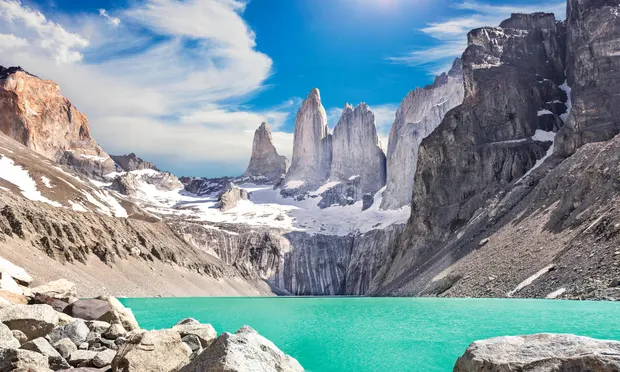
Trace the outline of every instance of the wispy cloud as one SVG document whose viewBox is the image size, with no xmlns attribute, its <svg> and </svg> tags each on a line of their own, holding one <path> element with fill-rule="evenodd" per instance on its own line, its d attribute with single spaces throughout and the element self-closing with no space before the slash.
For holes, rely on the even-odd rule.
<svg viewBox="0 0 620 372">
<path fill-rule="evenodd" d="M 105 9 L 99 9 L 99 15 L 106 19 L 108 23 L 114 26 L 116 26 L 120 25 L 121 21 L 120 18 L 110 16 Z"/>
<path fill-rule="evenodd" d="M 297 97 L 271 108 L 256 110 L 243 104 L 247 98 L 265 88 L 264 83 L 272 72 L 272 59 L 256 49 L 255 35 L 243 18 L 246 2 L 238 0 L 148 0 L 130 3 L 132 8 L 115 10 L 116 19 L 103 9 L 98 13 L 74 15 L 54 13 L 55 22 L 36 9 L 28 7 L 17 0 L 0 0 L 0 48 L 3 52 L 3 64 L 20 65 L 36 75 L 57 81 L 67 97 L 89 117 L 95 138 L 110 154 L 134 151 L 149 159 L 173 158 L 180 162 L 197 164 L 215 162 L 225 162 L 242 168 L 250 157 L 253 131 L 265 120 L 275 128 L 274 136 L 279 152 L 289 155 L 293 135 L 276 131 L 296 109 Z"/>
<path fill-rule="evenodd" d="M 460 56 L 467 46 L 467 34 L 471 29 L 487 26 L 497 26 L 512 13 L 550 12 L 555 14 L 558 19 L 565 19 L 566 1 L 562 0 L 554 0 L 552 1 L 540 1 L 535 3 L 519 4 L 504 4 L 500 5 L 474 1 L 465 1 L 454 5 L 455 9 L 460 11 L 460 15 L 437 22 L 428 23 L 425 27 L 419 30 L 433 39 L 434 43 L 431 47 L 416 49 L 403 55 L 388 58 L 391 62 L 426 67 L 430 74 L 436 74 L 449 68 L 453 59 Z"/>
</svg>

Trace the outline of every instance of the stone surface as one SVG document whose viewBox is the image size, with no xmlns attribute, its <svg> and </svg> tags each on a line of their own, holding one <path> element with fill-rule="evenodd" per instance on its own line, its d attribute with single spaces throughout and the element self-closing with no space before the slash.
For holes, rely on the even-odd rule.
<svg viewBox="0 0 620 372">
<path fill-rule="evenodd" d="M 117 354 L 112 363 L 112 367 L 114 371 L 123 372 L 140 372 L 144 371 L 157 372 L 174 372 L 178 371 L 190 361 L 186 351 L 186 345 L 182 342 L 178 332 L 171 330 L 160 330 L 158 331 L 144 331 L 138 332 L 131 336 L 119 349 Z"/>
<path fill-rule="evenodd" d="M 89 363 L 95 358 L 98 353 L 94 351 L 88 350 L 83 350 L 79 349 L 71 353 L 68 359 L 69 364 L 72 366 L 80 366 Z"/>
<path fill-rule="evenodd" d="M 386 184 L 386 157 L 380 146 L 376 128 L 375 117 L 367 104 L 362 103 L 354 108 L 350 105 L 345 105 L 341 116 L 333 131 L 332 138 L 332 158 L 330 176 L 330 181 L 346 181 L 359 176 L 362 193 L 374 194 Z"/>
<path fill-rule="evenodd" d="M 453 372 L 489 372 L 522 371 L 558 372 L 565 371 L 588 371 L 595 372 L 620 371 L 620 343 L 615 341 L 602 341 L 580 336 L 556 334 L 539 334 L 535 335 L 499 337 L 475 342 L 470 345 L 464 355 L 457 360 Z"/>
<path fill-rule="evenodd" d="M 258 183 L 263 183 L 274 184 L 279 183 L 286 173 L 288 169 L 288 160 L 283 156 L 279 155 L 273 143 L 271 127 L 267 123 L 263 122 L 255 132 L 253 142 L 252 153 L 248 167 L 243 175 L 244 178 L 249 178 Z"/>
<path fill-rule="evenodd" d="M 126 155 L 110 155 L 110 157 L 124 172 L 129 172 L 137 170 L 150 169 L 158 171 L 160 170 L 152 163 L 144 160 L 139 157 L 134 153 L 131 153 Z"/>
<path fill-rule="evenodd" d="M 71 323 L 61 327 L 55 328 L 49 335 L 50 340 L 54 343 L 65 338 L 69 338 L 75 345 L 79 345 L 84 342 L 85 342 L 90 332 L 90 330 L 83 319 L 76 319 Z"/>
<path fill-rule="evenodd" d="M 297 114 L 295 124 L 293 153 L 290 167 L 282 184 L 284 189 L 296 189 L 302 186 L 308 190 L 317 187 L 329 178 L 331 163 L 331 136 L 328 131 L 326 113 L 321 101 L 319 90 L 315 88 L 309 94 L 302 104 Z"/>
<path fill-rule="evenodd" d="M 86 324 L 91 331 L 92 332 L 100 333 L 101 334 L 103 333 L 110 328 L 111 324 L 104 321 L 92 320 L 90 321 L 86 321 Z"/>
<path fill-rule="evenodd" d="M 11 371 L 15 370 L 20 371 L 27 371 L 46 372 L 51 371 L 49 368 L 48 358 L 38 353 L 28 350 L 5 348 L 0 348 L 0 371 Z"/>
<path fill-rule="evenodd" d="M 123 327 L 122 325 L 117 323 L 118 324 L 113 324 L 101 335 L 104 337 L 111 340 L 117 339 L 119 337 L 125 336 L 127 332 Z"/>
<path fill-rule="evenodd" d="M 127 173 L 116 176 L 113 181 L 111 187 L 121 193 L 121 194 L 137 198 L 143 196 L 143 191 L 146 184 L 149 188 L 154 187 L 158 190 L 163 191 L 171 191 L 183 189 L 183 186 L 177 177 L 170 173 L 166 172 L 161 172 L 153 170 L 145 171 Z"/>
<path fill-rule="evenodd" d="M 9 305 L 24 305 L 28 303 L 28 298 L 22 295 L 17 294 L 13 292 L 2 290 L 0 290 L 0 299 L 1 303 L 0 305 L 8 306 Z"/>
<path fill-rule="evenodd" d="M 99 368 L 111 365 L 113 360 L 116 355 L 116 351 L 110 349 L 97 353 L 97 355 L 92 359 L 92 363 L 95 367 L 99 367 Z"/>
<path fill-rule="evenodd" d="M 44 337 L 40 337 L 29 341 L 21 345 L 21 349 L 33 351 L 48 357 L 61 357 L 61 355 Z"/>
<path fill-rule="evenodd" d="M 23 291 L 17 283 L 10 275 L 4 274 L 0 274 L 0 290 L 10 292 L 17 295 L 23 295 L 24 293 Z"/>
<path fill-rule="evenodd" d="M 565 127 L 558 134 L 554 154 L 564 157 L 569 156 L 585 143 L 608 140 L 620 132 L 620 124 L 617 119 L 620 114 L 620 107 L 617 103 L 617 98 L 620 93 L 620 56 L 617 52 L 620 38 L 620 21 L 618 17 L 618 7 L 620 3 L 616 0 L 569 0 L 567 4 L 566 30 L 567 34 L 567 57 L 566 62 L 567 82 L 572 91 L 572 108 Z"/>
<path fill-rule="evenodd" d="M 44 285 L 32 288 L 32 294 L 36 296 L 41 295 L 49 297 L 63 301 L 67 303 L 71 303 L 78 300 L 76 285 L 72 282 L 65 279 L 60 279 L 48 283 Z"/>
<path fill-rule="evenodd" d="M 238 202 L 242 200 L 249 200 L 249 195 L 247 191 L 231 183 L 230 183 L 225 191 L 219 196 L 219 200 L 220 204 L 219 209 L 224 212 L 236 207 Z"/>
<path fill-rule="evenodd" d="M 19 340 L 15 337 L 12 331 L 5 325 L 0 322 L 0 348 L 19 348 L 20 344 Z"/>
<path fill-rule="evenodd" d="M 115 171 L 114 163 L 98 145 L 90 133 L 90 128 L 86 116 L 79 112 L 66 98 L 61 95 L 59 86 L 53 81 L 43 80 L 24 71 L 18 71 L 8 74 L 4 74 L 4 78 L 0 79 L 0 131 L 44 156 L 65 164 L 76 170 L 92 176 L 98 176 Z"/>
<path fill-rule="evenodd" d="M 173 330 L 177 331 L 182 338 L 189 335 L 193 335 L 197 336 L 200 342 L 200 345 L 204 348 L 208 347 L 217 337 L 217 333 L 211 324 L 199 324 L 193 323 L 178 324 L 173 327 Z"/>
<path fill-rule="evenodd" d="M 214 344 L 199 355 L 188 365 L 180 371 L 185 372 L 214 372 L 218 371 L 241 372 L 249 371 L 260 372 L 269 372 L 273 371 L 290 372 L 304 370 L 297 360 L 285 354 L 271 342 L 260 335 L 248 326 L 245 326 L 234 334 L 225 333 L 218 337 Z"/>
<path fill-rule="evenodd" d="M 12 330 L 11 332 L 14 338 L 17 339 L 20 345 L 28 341 L 27 337 L 22 331 L 16 330 Z"/>
<path fill-rule="evenodd" d="M 98 299 L 86 299 L 76 301 L 68 306 L 65 311 L 68 315 L 85 320 L 102 320 L 107 322 L 112 319 L 112 309 L 107 301 Z"/>
<path fill-rule="evenodd" d="M 24 269 L 1 257 L 0 258 L 0 273 L 9 275 L 11 277 L 20 284 L 28 287 L 33 280 L 31 276 Z"/>
<path fill-rule="evenodd" d="M 54 309 L 48 305 L 13 305 L 5 308 L 0 308 L 0 321 L 6 325 L 12 330 L 18 330 L 23 332 L 29 340 L 39 337 L 45 336 L 51 332 L 58 323 L 58 315 Z"/>
<path fill-rule="evenodd" d="M 66 359 L 70 357 L 72 353 L 78 350 L 78 349 L 75 343 L 69 338 L 63 338 L 53 343 L 53 347 L 59 352 L 62 357 Z"/>
<path fill-rule="evenodd" d="M 400 105 L 390 132 L 387 154 L 387 178 L 386 189 L 381 205 L 381 209 L 397 209 L 403 206 L 410 205 L 413 192 L 414 178 L 417 166 L 419 145 L 441 122 L 448 111 L 462 103 L 464 92 L 461 60 L 457 58 L 449 72 L 436 77 L 434 83 L 423 88 L 418 88 L 410 92 Z"/>
</svg>

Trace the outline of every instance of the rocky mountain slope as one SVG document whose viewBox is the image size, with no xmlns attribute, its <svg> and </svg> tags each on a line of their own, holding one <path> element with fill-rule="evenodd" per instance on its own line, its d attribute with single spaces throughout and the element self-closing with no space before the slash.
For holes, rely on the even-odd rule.
<svg viewBox="0 0 620 372">
<path fill-rule="evenodd" d="M 607 92 L 605 104 L 617 105 L 611 90 L 617 80 L 616 72 L 610 66 L 618 60 L 612 49 L 599 47 L 620 39 L 617 1 L 568 1 L 568 24 L 555 21 L 552 14 L 514 15 L 499 28 L 481 28 L 468 33 L 469 46 L 463 55 L 465 97 L 462 105 L 449 112 L 436 130 L 422 142 L 414 187 L 412 215 L 404 232 L 390 254 L 391 259 L 373 283 L 372 293 L 388 295 L 503 296 L 586 298 L 618 298 L 617 278 L 619 254 L 614 245 L 615 193 L 612 165 L 617 154 L 618 139 L 587 145 L 565 160 L 567 143 L 578 144 L 611 137 L 589 136 L 573 129 L 585 113 L 602 112 L 600 104 L 588 99 L 593 92 Z M 597 72 L 589 83 L 576 77 L 575 72 L 596 67 Z M 602 58 L 585 58 L 574 51 L 585 45 Z M 594 19 L 602 20 L 595 33 L 591 29 Z M 599 135 L 597 120 L 587 121 Z M 588 88 L 575 89 L 566 82 L 567 78 L 575 85 Z M 554 157 L 554 143 L 561 148 Z M 584 122 L 579 128 L 589 132 Z"/>
<path fill-rule="evenodd" d="M 91 135 L 87 118 L 74 107 L 66 98 L 61 95 L 59 86 L 53 81 L 41 79 L 24 71 L 20 68 L 5 68 L 0 65 L 0 131 L 31 149 L 48 158 L 66 165 L 82 173 L 92 176 L 98 176 L 115 171 L 114 163 L 110 158 L 98 145 Z"/>
<path fill-rule="evenodd" d="M 128 172 L 137 170 L 150 169 L 158 171 L 160 170 L 153 163 L 146 161 L 139 157 L 137 157 L 135 153 L 131 153 L 127 155 L 110 155 L 110 158 L 116 163 L 117 167 L 124 171 Z"/>
<path fill-rule="evenodd" d="M 283 156 L 279 155 L 273 143 L 271 128 L 267 123 L 262 123 L 259 128 L 255 131 L 253 142 L 252 152 L 248 167 L 243 176 L 259 183 L 269 183 L 274 184 L 279 183 L 288 170 L 288 160 Z"/>
<path fill-rule="evenodd" d="M 456 58 L 449 72 L 436 77 L 434 83 L 423 88 L 418 88 L 410 92 L 401 103 L 390 132 L 387 154 L 387 185 L 381 208 L 386 209 L 397 209 L 403 206 L 410 205 L 413 192 L 414 176 L 418 159 L 418 149 L 421 141 L 431 133 L 441 122 L 447 112 L 461 103 L 463 99 L 463 81 L 461 60 Z"/>
</svg>

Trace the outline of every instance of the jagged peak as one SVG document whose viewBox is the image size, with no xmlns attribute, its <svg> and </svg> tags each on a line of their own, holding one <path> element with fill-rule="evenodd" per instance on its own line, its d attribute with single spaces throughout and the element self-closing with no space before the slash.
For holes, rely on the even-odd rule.
<svg viewBox="0 0 620 372">
<path fill-rule="evenodd" d="M 319 102 L 321 99 L 320 92 L 318 88 L 313 88 L 308 95 L 307 99 L 308 98 L 316 98 Z"/>
<path fill-rule="evenodd" d="M 525 30 L 540 29 L 556 29 L 556 22 L 555 15 L 552 13 L 538 12 L 529 14 L 521 13 L 512 13 L 510 18 L 507 19 L 500 23 L 499 28 L 508 28 Z"/>
<path fill-rule="evenodd" d="M 0 79 L 5 79 L 9 76 L 18 72 L 23 72 L 31 76 L 36 77 L 35 75 L 31 74 L 24 70 L 21 66 L 17 66 L 5 67 L 1 65 L 0 66 Z"/>
</svg>

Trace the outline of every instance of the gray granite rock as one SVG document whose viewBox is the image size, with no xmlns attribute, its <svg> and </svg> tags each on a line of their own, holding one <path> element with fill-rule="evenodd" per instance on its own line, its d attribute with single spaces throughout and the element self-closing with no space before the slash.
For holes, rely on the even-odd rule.
<svg viewBox="0 0 620 372">
<path fill-rule="evenodd" d="M 50 333 L 58 323 L 59 319 L 57 312 L 51 306 L 38 304 L 40 305 L 13 305 L 6 307 L 0 309 L 0 321 L 13 330 L 18 330 L 24 333 L 29 340 L 39 337 L 43 337 Z"/>
<path fill-rule="evenodd" d="M 150 169 L 158 171 L 160 170 L 154 165 L 156 164 L 143 160 L 134 153 L 131 153 L 126 155 L 110 155 L 110 157 L 116 164 L 119 167 L 124 171 L 128 172 L 137 170 Z"/>
<path fill-rule="evenodd" d="M 212 325 L 208 324 L 192 323 L 176 324 L 172 329 L 178 332 L 182 338 L 192 335 L 197 337 L 199 341 L 202 348 L 208 347 L 217 337 L 217 333 Z M 188 343 L 185 339 L 184 342 Z M 196 349 L 192 349 L 193 352 Z"/>
<path fill-rule="evenodd" d="M 230 183 L 227 188 L 218 198 L 220 203 L 219 208 L 223 212 L 227 211 L 236 207 L 238 202 L 242 200 L 249 200 L 249 195 L 247 191 L 232 183 Z"/>
<path fill-rule="evenodd" d="M 27 371 L 46 372 L 50 371 L 49 366 L 48 358 L 45 356 L 36 352 L 20 349 L 4 348 L 0 347 L 0 371 L 11 371 L 15 370 L 22 371 Z"/>
<path fill-rule="evenodd" d="M 144 371 L 157 372 L 168 372 L 177 371 L 189 363 L 189 357 L 186 350 L 187 346 L 182 342 L 178 332 L 171 330 L 160 330 L 156 331 L 137 331 L 120 347 L 112 363 L 112 370 L 122 372 L 140 372 Z"/>
<path fill-rule="evenodd" d="M 578 336 L 566 334 L 534 334 L 536 335 L 499 337 L 474 342 L 468 347 L 464 355 L 457 360 L 453 372 L 496 372 L 513 371 L 552 372 L 575 371 L 605 372 L 610 371 L 620 371 L 620 342 L 612 341 L 604 341 Z"/>
<path fill-rule="evenodd" d="M 362 193 L 374 194 L 385 185 L 386 173 L 386 157 L 379 144 L 374 114 L 366 103 L 361 103 L 355 109 L 350 105 L 345 105 L 341 116 L 333 131 L 332 138 L 332 158 L 330 176 L 330 181 L 347 181 L 357 176 L 360 180 Z"/>
<path fill-rule="evenodd" d="M 273 371 L 288 372 L 299 372 L 304 370 L 297 360 L 285 354 L 271 342 L 260 335 L 248 326 L 245 326 L 234 334 L 225 333 L 218 337 L 214 344 L 199 355 L 188 365 L 181 369 L 181 372 L 214 372 L 218 371 L 239 372 L 251 371 L 256 372 L 269 372 Z"/>
<path fill-rule="evenodd" d="M 620 21 L 618 17 L 618 7 L 620 3 L 616 0 L 569 0 L 567 4 L 567 17 L 566 21 L 567 47 L 566 61 L 567 83 L 572 91 L 572 109 L 565 127 L 558 133 L 557 142 L 554 150 L 555 154 L 564 157 L 570 156 L 581 146 L 587 143 L 608 140 L 620 132 L 620 123 L 617 119 L 620 114 L 620 108 L 615 99 L 620 93 L 620 56 L 617 45 L 620 41 Z"/>
<path fill-rule="evenodd" d="M 69 358 L 72 353 L 78 349 L 75 343 L 69 338 L 63 338 L 53 343 L 53 347 L 58 351 L 63 358 Z"/>
<path fill-rule="evenodd" d="M 20 341 L 16 338 L 11 330 L 5 325 L 0 322 L 0 347 L 5 348 L 20 348 Z"/>
<path fill-rule="evenodd" d="M 76 319 L 71 323 L 62 327 L 55 328 L 49 335 L 51 342 L 54 343 L 65 338 L 69 338 L 75 345 L 79 345 L 87 340 L 87 338 L 91 332 L 84 320 L 80 319 Z"/>
<path fill-rule="evenodd" d="M 328 131 L 326 113 L 321 101 L 319 90 L 315 88 L 309 94 L 302 104 L 297 114 L 295 124 L 293 153 L 290 167 L 282 184 L 283 189 L 296 189 L 301 187 L 310 190 L 319 186 L 328 179 L 331 165 L 331 136 Z"/>
<path fill-rule="evenodd" d="M 381 205 L 381 209 L 397 209 L 401 207 L 410 205 L 413 192 L 414 179 L 418 158 L 418 151 L 421 141 L 431 133 L 441 122 L 447 112 L 462 102 L 464 93 L 461 60 L 457 58 L 449 72 L 438 76 L 433 84 L 410 92 L 400 105 L 390 132 L 387 154 L 387 182 Z"/>
<path fill-rule="evenodd" d="M 271 128 L 267 123 L 263 122 L 255 132 L 253 142 L 252 152 L 249 164 L 243 176 L 244 178 L 248 178 L 255 183 L 275 184 L 281 181 L 288 169 L 288 161 L 285 156 L 279 155 L 274 145 L 273 141 Z"/>
<path fill-rule="evenodd" d="M 57 357 L 55 356 L 61 357 L 61 355 L 44 337 L 40 337 L 29 341 L 25 343 L 21 346 L 21 349 L 33 351 L 48 357 Z"/>
</svg>

